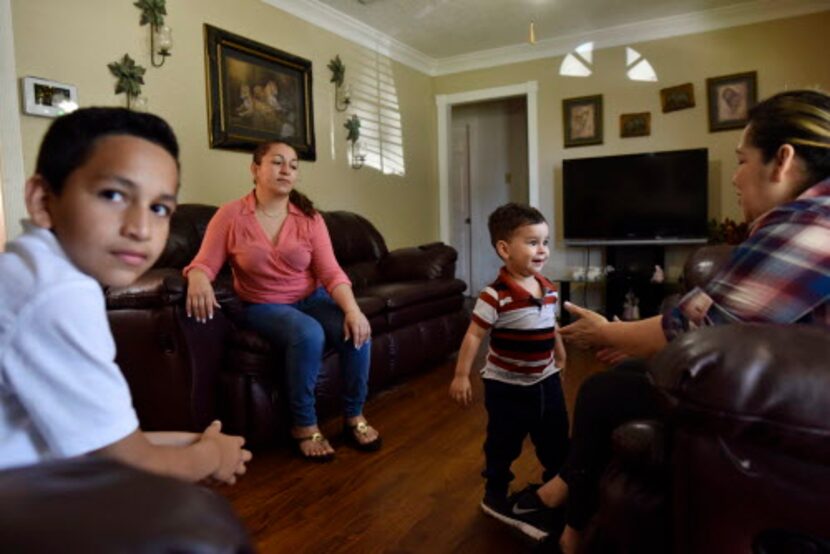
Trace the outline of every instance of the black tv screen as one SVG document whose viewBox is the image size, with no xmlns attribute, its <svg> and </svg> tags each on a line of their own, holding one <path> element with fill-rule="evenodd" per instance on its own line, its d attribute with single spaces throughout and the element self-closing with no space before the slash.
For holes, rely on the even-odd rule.
<svg viewBox="0 0 830 554">
<path fill-rule="evenodd" d="M 696 149 L 563 160 L 563 193 L 564 239 L 566 244 L 657 244 L 706 242 L 707 232 L 708 150 Z"/>
</svg>

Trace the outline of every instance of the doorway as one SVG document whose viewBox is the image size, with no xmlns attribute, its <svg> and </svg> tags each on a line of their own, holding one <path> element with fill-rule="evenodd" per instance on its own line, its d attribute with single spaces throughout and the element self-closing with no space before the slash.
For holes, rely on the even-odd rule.
<svg viewBox="0 0 830 554">
<path fill-rule="evenodd" d="M 490 244 L 486 223 L 487 216 L 497 205 L 511 200 L 525 202 L 540 209 L 547 216 L 551 216 L 539 204 L 538 121 L 537 81 L 531 81 L 518 84 L 446 95 L 436 95 L 437 108 L 439 185 L 439 228 L 441 240 L 459 251 L 458 274 L 469 286 L 468 293 L 475 296 L 482 287 L 493 280 L 500 262 Z M 476 141 L 486 153 L 479 158 L 497 157 L 512 158 L 505 165 L 489 172 L 489 176 L 494 178 L 501 195 L 478 195 L 480 179 L 475 176 L 479 166 L 474 157 L 479 150 Z M 487 154 L 487 149 L 500 141 L 492 140 L 487 131 L 491 124 L 482 117 L 469 117 L 468 109 L 476 110 L 475 106 L 482 110 L 501 111 L 504 118 L 502 122 L 505 137 L 499 155 Z M 524 116 L 513 115 L 512 122 L 505 112 L 516 110 Z M 469 180 L 469 187 L 456 187 L 452 184 Z M 464 120 L 463 125 L 453 125 L 456 117 Z M 488 259 L 487 265 L 477 263 L 477 259 Z M 479 202 L 479 196 L 490 198 Z"/>
<path fill-rule="evenodd" d="M 473 296 L 493 280 L 502 264 L 491 245 L 487 223 L 488 216 L 497 207 L 508 202 L 528 203 L 527 104 L 524 95 L 509 98 L 471 103 L 453 106 L 451 114 L 450 208 L 451 244 L 458 252 L 457 274 L 469 287 L 468 292 Z"/>
</svg>

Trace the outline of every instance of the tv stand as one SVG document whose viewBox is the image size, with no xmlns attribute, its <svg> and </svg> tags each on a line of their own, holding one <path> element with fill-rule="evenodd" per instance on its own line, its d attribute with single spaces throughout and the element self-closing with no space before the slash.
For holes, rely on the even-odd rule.
<svg viewBox="0 0 830 554">
<path fill-rule="evenodd" d="M 610 319 L 615 316 L 625 320 L 629 314 L 623 313 L 627 295 L 630 291 L 637 298 L 639 317 L 644 318 L 659 314 L 659 308 L 666 291 L 665 283 L 652 283 L 651 279 L 657 265 L 665 269 L 665 248 L 661 245 L 612 245 L 606 247 L 606 264 L 614 267 L 614 271 L 606 276 L 605 315 Z"/>
</svg>

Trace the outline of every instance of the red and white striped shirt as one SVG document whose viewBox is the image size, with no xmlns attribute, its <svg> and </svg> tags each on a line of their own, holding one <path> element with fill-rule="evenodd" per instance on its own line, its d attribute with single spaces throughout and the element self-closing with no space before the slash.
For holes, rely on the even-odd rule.
<svg viewBox="0 0 830 554">
<path fill-rule="evenodd" d="M 540 274 L 534 275 L 543 290 L 542 298 L 536 298 L 512 279 L 503 267 L 496 281 L 482 290 L 472 312 L 472 320 L 483 328 L 490 331 L 490 344 L 486 363 L 481 371 L 482 377 L 512 384 L 532 385 L 559 371 L 554 362 L 554 342 L 556 331 L 556 307 L 558 295 L 555 285 Z"/>
</svg>

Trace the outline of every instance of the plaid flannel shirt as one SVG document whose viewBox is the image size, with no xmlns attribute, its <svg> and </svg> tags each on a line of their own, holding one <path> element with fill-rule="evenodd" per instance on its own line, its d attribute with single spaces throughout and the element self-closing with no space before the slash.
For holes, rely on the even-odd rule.
<svg viewBox="0 0 830 554">
<path fill-rule="evenodd" d="M 799 323 L 830 326 L 828 303 L 830 296 L 830 177 L 808 189 L 792 202 L 776 207 L 760 217 L 753 225 L 748 239 L 736 248 L 726 266 L 703 289 L 697 288 L 685 295 L 676 308 L 663 315 L 663 328 L 668 340 L 699 326 L 742 322 Z"/>
</svg>

